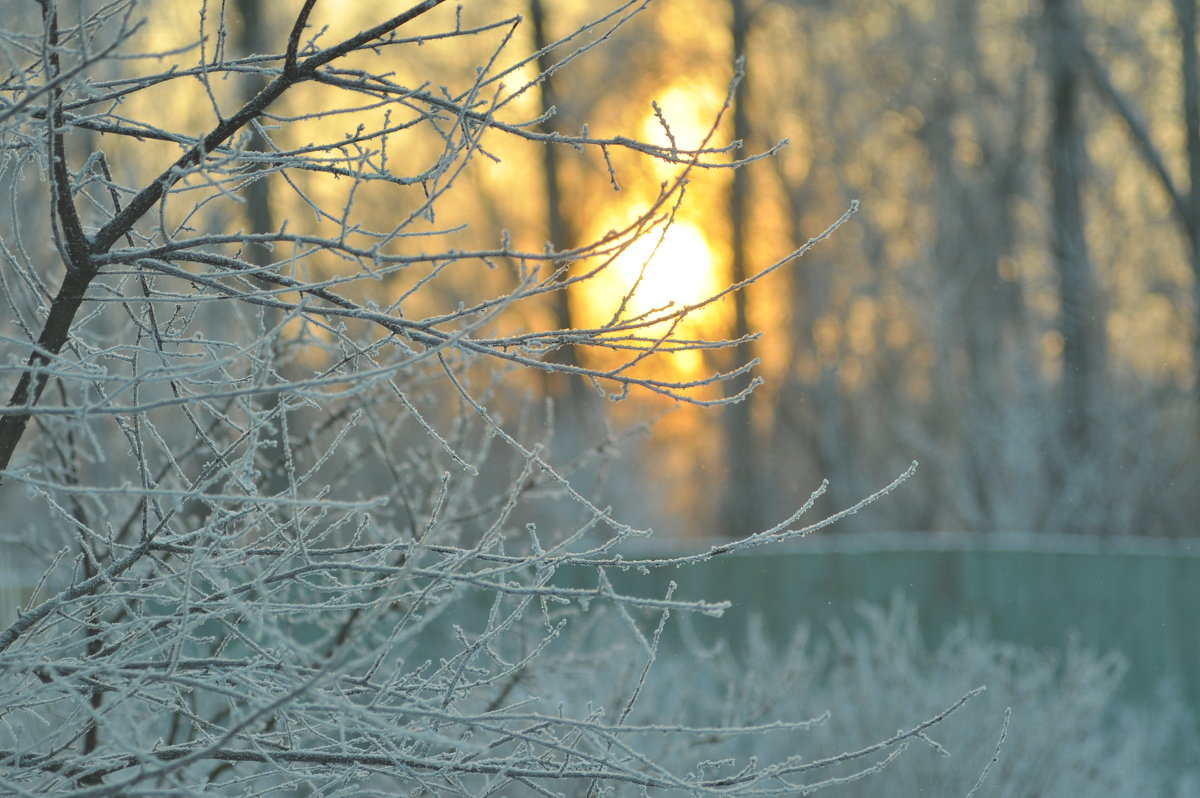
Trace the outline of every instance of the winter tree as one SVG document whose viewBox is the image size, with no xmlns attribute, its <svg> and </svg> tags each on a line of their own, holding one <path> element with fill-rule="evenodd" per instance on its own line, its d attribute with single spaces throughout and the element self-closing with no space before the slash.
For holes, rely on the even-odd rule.
<svg viewBox="0 0 1200 798">
<path fill-rule="evenodd" d="M 616 4 L 564 37 L 533 48 L 524 21 L 493 4 L 456 9 L 428 0 L 388 16 L 372 4 L 45 1 L 4 3 L 0 39 L 8 75 L 0 83 L 0 178 L 7 193 L 0 248 L 4 406 L 0 420 L 0 491 L 6 567 L 32 572 L 31 587 L 0 627 L 0 790 L 12 795 L 314 795 L 789 794 L 875 772 L 973 695 L 858 751 L 816 754 L 799 745 L 775 760 L 727 757 L 721 743 L 756 735 L 795 736 L 816 721 L 688 723 L 686 695 L 644 694 L 669 615 L 721 612 L 723 604 L 617 593 L 607 575 L 614 569 L 672 567 L 806 534 L 862 507 L 861 503 L 820 521 L 801 520 L 822 490 L 770 529 L 671 561 L 623 558 L 622 546 L 641 535 L 595 488 L 615 439 L 604 436 L 570 462 L 551 462 L 552 404 L 526 401 L 540 385 L 528 374 L 556 373 L 612 400 L 640 390 L 699 405 L 739 402 L 752 387 L 750 362 L 693 382 L 653 369 L 655 359 L 683 350 L 738 349 L 743 340 L 697 340 L 681 333 L 681 319 L 799 257 L 840 224 L 702 303 L 635 314 L 622 302 L 606 325 L 585 329 L 554 325 L 556 296 L 581 291 L 636 240 L 663 235 L 691 179 L 767 156 L 719 140 L 720 117 L 700 148 L 658 147 L 616 134 L 561 130 L 538 102 L 537 86 L 634 22 L 644 2 Z M 621 150 L 674 167 L 656 202 L 592 242 L 542 242 L 530 231 L 493 229 L 471 203 L 472 180 L 504 167 L 506 147 L 548 147 L 621 177 L 610 155 Z M 539 197 L 536 168 L 506 177 L 514 201 Z M 706 390 L 734 379 L 743 391 Z"/>
</svg>

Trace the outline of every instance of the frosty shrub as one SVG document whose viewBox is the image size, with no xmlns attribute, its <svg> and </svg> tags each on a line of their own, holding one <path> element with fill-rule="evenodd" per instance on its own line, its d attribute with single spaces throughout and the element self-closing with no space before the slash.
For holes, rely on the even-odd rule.
<svg viewBox="0 0 1200 798">
<path fill-rule="evenodd" d="M 667 147 L 582 132 L 542 132 L 554 119 L 528 103 L 540 83 L 628 25 L 644 3 L 623 3 L 538 52 L 521 49 L 521 20 L 479 2 L 457 12 L 427 0 L 397 13 L 392 4 L 63 2 L 0 2 L 0 180 L 9 198 L 0 230 L 0 372 L 8 398 L 0 413 L 0 512 L 5 567 L 31 569 L 36 583 L 0 629 L 0 792 L 15 795 L 322 795 L 781 794 L 877 771 L 909 744 L 918 746 L 977 692 L 973 683 L 928 698 L 919 714 L 881 712 L 904 670 L 831 708 L 847 715 L 813 730 L 807 712 L 767 720 L 753 708 L 786 663 L 760 662 L 752 673 L 712 671 L 713 691 L 747 691 L 737 710 L 691 722 L 688 684 L 650 680 L 667 617 L 721 611 L 722 605 L 617 593 L 607 577 L 613 568 L 678 566 L 801 535 L 855 511 L 902 481 L 825 520 L 801 520 L 812 500 L 771 529 L 674 561 L 628 562 L 617 553 L 624 540 L 644 534 L 594 497 L 610 437 L 565 463 L 551 463 L 548 414 L 529 401 L 538 374 L 579 382 L 612 399 L 636 390 L 703 405 L 740 400 L 744 392 L 716 390 L 753 366 L 746 362 L 696 382 L 653 367 L 670 352 L 732 348 L 737 341 L 699 341 L 682 333 L 685 317 L 744 284 L 697 304 L 634 314 L 625 302 L 597 329 L 562 328 L 546 310 L 558 294 L 581 291 L 638 239 L 663 235 L 690 178 L 740 164 L 732 146 Z M 562 147 L 618 180 L 630 157 L 675 169 L 650 207 L 595 241 L 547 247 L 524 232 L 493 229 L 473 190 L 513 147 Z M 833 722 L 861 725 L 864 743 L 842 755 L 821 745 Z M 798 258 L 833 229 L 759 271 L 759 277 Z M 535 195 L 514 173 L 507 197 Z M 995 740 L 971 760 L 981 774 Z M 983 725 L 995 737 L 999 714 Z"/>
<path fill-rule="evenodd" d="M 689 761 L 703 754 L 719 754 L 741 764 L 754 755 L 764 760 L 802 753 L 817 761 L 833 752 L 859 750 L 883 729 L 905 728 L 914 714 L 935 712 L 979 684 L 988 686 L 974 701 L 973 711 L 949 716 L 928 734 L 912 738 L 897 749 L 879 749 L 874 757 L 889 764 L 879 779 L 855 780 L 829 792 L 839 796 L 1026 796 L 1121 795 L 1169 798 L 1194 794 L 1200 786 L 1200 771 L 1195 767 L 1196 719 L 1165 684 L 1162 695 L 1143 705 L 1117 692 L 1127 667 L 1118 652 L 1099 654 L 1069 640 L 1064 653 L 1052 654 L 989 639 L 985 629 L 961 624 L 933 648 L 924 642 L 914 605 L 897 597 L 887 609 L 863 604 L 859 625 L 833 625 L 829 634 L 802 625 L 785 647 L 769 641 L 760 623 L 751 622 L 739 646 L 703 644 L 689 634 L 685 653 L 662 658 L 644 692 L 651 697 L 634 714 L 634 722 L 647 722 L 661 710 L 683 718 L 690 724 L 714 727 L 765 726 L 799 716 L 819 719 L 801 735 L 778 733 L 742 738 L 717 732 L 684 748 L 661 744 L 654 755 L 657 762 Z M 664 684 L 689 684 L 687 705 L 654 709 L 654 699 L 672 700 Z M 980 786 L 979 775 L 994 755 L 1002 727 L 1006 727 L 999 757 Z M 821 772 L 824 781 L 855 772 L 841 764 Z"/>
</svg>

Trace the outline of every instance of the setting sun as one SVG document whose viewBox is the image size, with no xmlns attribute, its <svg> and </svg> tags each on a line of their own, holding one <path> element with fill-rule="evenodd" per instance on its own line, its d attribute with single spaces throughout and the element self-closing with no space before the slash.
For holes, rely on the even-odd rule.
<svg viewBox="0 0 1200 798">
<path fill-rule="evenodd" d="M 637 241 L 615 263 L 615 274 L 620 278 L 620 292 L 634 291 L 629 304 L 630 311 L 635 315 L 670 306 L 678 307 L 702 301 L 723 287 L 716 274 L 713 254 L 703 233 L 692 224 L 676 222 L 662 235 L 648 235 Z"/>
<path fill-rule="evenodd" d="M 647 234 L 635 242 L 606 269 L 586 284 L 576 301 L 585 324 L 595 327 L 609 322 L 624 302 L 623 319 L 633 319 L 649 314 L 660 316 L 703 301 L 726 287 L 727 281 L 703 231 L 692 223 L 677 221 L 665 230 Z M 720 302 L 691 313 L 675 330 L 676 337 L 720 336 Z M 700 352 L 691 351 L 671 355 L 674 367 L 684 375 L 693 376 L 704 368 Z M 647 332 L 652 334 L 665 332 L 665 325 L 656 325 Z"/>
</svg>

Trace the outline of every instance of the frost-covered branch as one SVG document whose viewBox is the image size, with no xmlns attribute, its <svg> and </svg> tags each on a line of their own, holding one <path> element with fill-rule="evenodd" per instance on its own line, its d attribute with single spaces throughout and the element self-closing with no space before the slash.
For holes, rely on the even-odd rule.
<svg viewBox="0 0 1200 798">
<path fill-rule="evenodd" d="M 413 792 L 454 795 L 664 790 L 697 795 L 771 794 L 874 774 L 974 694 L 880 742 L 834 756 L 788 754 L 732 764 L 701 752 L 710 742 L 808 733 L 809 717 L 741 722 L 646 716 L 671 617 L 721 613 L 729 603 L 618 589 L 617 571 L 693 563 L 808 533 L 862 506 L 798 527 L 813 501 L 777 526 L 724 547 L 665 562 L 623 560 L 622 544 L 645 534 L 588 487 L 616 432 L 565 464 L 554 454 L 552 414 L 529 401 L 531 371 L 564 375 L 618 398 L 639 391 L 704 406 L 741 400 L 714 389 L 754 367 L 740 362 L 696 378 L 656 367 L 671 353 L 735 348 L 742 340 L 705 339 L 683 323 L 691 316 L 803 256 L 850 217 L 738 283 L 691 304 L 636 311 L 631 287 L 607 323 L 567 330 L 546 323 L 548 300 L 561 291 L 582 298 L 636 242 L 669 229 L 689 182 L 708 169 L 740 167 L 774 151 L 738 158 L 717 135 L 741 71 L 703 141 L 691 150 L 615 136 L 550 132 L 521 105 L 529 89 L 584 58 L 635 18 L 646 2 L 625 2 L 536 53 L 520 50 L 521 18 L 483 6 L 450 11 L 429 0 L 334 40 L 325 2 L 310 0 L 272 20 L 273 53 L 233 52 L 234 4 L 202 4 L 196 29 L 179 38 L 139 2 L 77 3 L 71 15 L 45 0 L 40 30 L 20 28 L 26 16 L 0 4 L 0 53 L 13 71 L 0 85 L 0 183 L 11 199 L 0 227 L 0 378 L 11 399 L 0 411 L 1 546 L 32 572 L 21 610 L 0 631 L 0 792 L 73 796 Z M 509 145 L 565 147 L 616 180 L 615 150 L 674 169 L 652 201 L 596 240 L 539 245 L 536 232 L 487 229 L 471 199 L 471 180 L 510 157 Z M 550 53 L 567 55 L 531 76 L 529 66 Z M 568 362 L 552 356 L 566 346 L 585 356 Z"/>
</svg>

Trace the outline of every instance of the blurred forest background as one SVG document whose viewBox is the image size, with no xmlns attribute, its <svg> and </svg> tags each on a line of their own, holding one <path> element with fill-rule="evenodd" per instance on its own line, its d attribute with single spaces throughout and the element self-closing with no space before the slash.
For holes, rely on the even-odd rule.
<svg viewBox="0 0 1200 798">
<path fill-rule="evenodd" d="M 764 381 L 747 400 L 719 410 L 700 407 L 718 388 L 701 384 L 690 406 L 635 391 L 618 403 L 603 401 L 591 386 L 553 376 L 514 372 L 492 407 L 545 424 L 529 396 L 554 398 L 555 453 L 561 462 L 612 438 L 621 467 L 594 474 L 627 520 L 681 536 L 745 535 L 785 518 L 827 477 L 826 511 L 845 508 L 891 481 L 916 458 L 922 467 L 903 489 L 842 523 L 841 529 L 991 531 L 1191 536 L 1200 510 L 1200 414 L 1200 87 L 1194 3 L 1051 0 L 653 0 L 642 16 L 505 110 L 511 118 L 537 119 L 543 133 L 637 136 L 682 147 L 741 140 L 738 158 L 788 145 L 743 169 L 697 172 L 667 232 L 647 237 L 598 277 L 510 314 L 512 330 L 597 326 L 611 317 L 633 285 L 632 311 L 693 303 L 778 261 L 835 222 L 857 199 L 862 206 L 847 224 L 796 262 L 686 319 L 697 337 L 743 339 L 735 354 L 759 360 L 753 374 Z M 568 250 L 628 224 L 651 204 L 674 172 L 631 151 L 584 152 L 506 137 L 484 143 L 493 160 L 476 159 L 429 223 L 432 251 L 439 231 L 455 230 L 455 245 L 493 245 L 501 228 L 518 248 Z M 507 36 L 540 48 L 606 10 L 606 3 L 508 0 L 460 8 L 463 27 L 521 13 L 525 23 L 468 39 L 431 40 L 391 64 L 400 82 L 440 73 L 459 81 Z M 227 0 L 220 11 L 243 22 L 207 45 L 251 53 L 277 52 L 293 5 Z M 252 184 L 245 218 L 207 219 L 205 223 L 269 232 L 286 219 L 323 219 L 274 177 Z M 443 273 L 405 301 L 448 307 L 501 293 L 520 276 L 501 262 L 488 275 Z M 163 1 L 142 33 L 151 52 L 193 45 L 197 2 Z M 685 382 L 735 367 L 734 351 L 663 353 L 637 366 Z M 313 177 L 306 194 L 335 209 L 354 201 L 369 227 L 397 211 L 349 183 Z M 178 129 L 201 129 L 213 110 L 199 97 L 149 89 L 127 101 L 153 106 Z M 111 157 L 127 147 L 152 171 L 176 152 L 172 142 L 104 140 Z M 334 36 L 372 18 L 371 4 L 346 3 L 317 11 Z M 286 97 L 276 113 L 302 115 L 321 107 L 321 86 Z M 427 160 L 443 143 L 412 138 L 387 158 Z M 553 51 L 504 79 L 514 86 L 553 66 L 562 52 Z M 745 74 L 717 131 L 708 127 L 724 104 L 742 54 Z M 648 413 L 658 420 L 640 436 L 623 435 Z M 603 356 L 561 348 L 546 355 L 563 360 Z M 298 341 L 323 334 L 294 321 Z M 331 257 L 308 268 L 342 269 Z"/>
<path fill-rule="evenodd" d="M 699 179 L 648 266 L 644 302 L 687 302 L 717 283 L 739 280 L 818 234 L 856 198 L 862 208 L 849 224 L 790 268 L 774 273 L 699 321 L 729 338 L 765 331 L 741 352 L 758 358 L 764 383 L 749 400 L 718 413 L 684 407 L 660 421 L 636 458 L 657 523 L 687 534 L 739 534 L 765 527 L 793 509 L 823 477 L 830 479 L 831 506 L 844 508 L 891 479 L 915 457 L 922 469 L 901 491 L 844 523 L 850 528 L 1186 536 L 1195 532 L 1200 338 L 1200 68 L 1197 64 L 1195 4 L 1189 0 L 1149 2 L 906 0 L 893 1 L 661 0 L 645 12 L 654 17 L 552 84 L 550 129 L 629 130 L 666 140 L 652 102 L 677 138 L 694 143 L 723 99 L 736 55 L 746 55 L 746 76 L 718 138 L 743 140 L 745 155 L 788 139 L 780 154 L 733 173 Z M 561 246 L 611 224 L 654 195 L 661 176 L 615 167 L 622 191 L 613 192 L 606 166 L 561 150 L 543 162 L 506 153 L 507 168 L 547 173 L 545 235 Z M 528 10 L 548 37 L 575 24 L 563 4 L 532 2 Z M 536 229 L 536 219 L 513 218 L 503 179 L 485 187 L 495 213 L 514 229 Z M 594 311 L 594 291 L 557 310 L 568 325 Z M 683 375 L 714 367 L 690 354 L 674 362 Z"/>
<path fill-rule="evenodd" d="M 746 75 L 717 138 L 743 140 L 743 155 L 789 140 L 780 154 L 735 172 L 699 178 L 650 263 L 641 292 L 647 305 L 693 300 L 718 283 L 739 280 L 823 231 L 855 198 L 862 204 L 853 220 L 791 268 L 779 271 L 700 318 L 710 331 L 735 338 L 760 329 L 766 335 L 742 347 L 766 382 L 747 401 L 718 413 L 685 406 L 660 420 L 633 460 L 652 521 L 689 535 L 750 533 L 788 514 L 822 478 L 830 479 L 831 506 L 845 507 L 889 481 L 915 457 L 922 469 L 901 491 L 845 523 L 848 528 L 1185 536 L 1195 531 L 1200 343 L 1200 89 L 1194 2 L 903 0 L 897 2 L 765 0 L 659 0 L 647 9 L 655 24 L 640 24 L 551 83 L 549 130 L 636 131 L 666 142 L 653 102 L 677 139 L 695 144 L 723 100 L 736 55 L 746 55 Z M 607 167 L 564 148 L 541 156 L 532 146 L 527 153 L 504 153 L 505 170 L 546 174 L 545 201 L 514 209 L 503 174 L 492 174 L 480 195 L 506 227 L 544 232 L 559 248 L 613 225 L 653 197 L 663 176 L 615 167 L 622 191 L 613 191 Z M 549 39 L 577 24 L 575 5 L 530 0 L 531 32 Z M 595 316 L 595 290 L 556 310 L 567 326 Z M 684 376 L 716 367 L 690 353 L 673 361 Z"/>
</svg>

